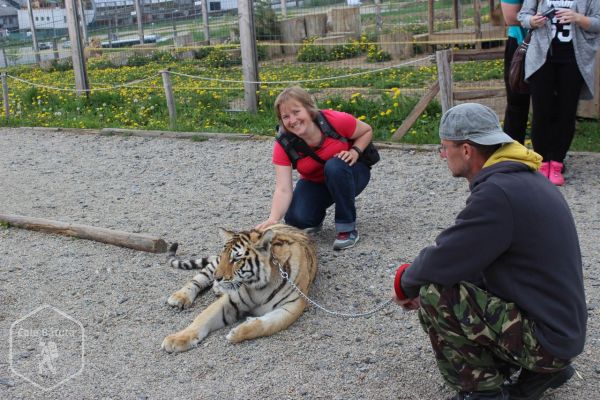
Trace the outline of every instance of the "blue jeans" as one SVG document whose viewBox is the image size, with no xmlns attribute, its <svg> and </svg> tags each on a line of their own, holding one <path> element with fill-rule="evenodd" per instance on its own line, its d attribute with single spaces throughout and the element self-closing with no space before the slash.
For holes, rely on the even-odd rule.
<svg viewBox="0 0 600 400">
<path fill-rule="evenodd" d="M 367 185 L 370 179 L 370 168 L 360 161 L 350 167 L 345 161 L 335 157 L 328 160 L 324 167 L 325 183 L 317 183 L 301 179 L 296 184 L 290 206 L 285 216 L 285 223 L 303 229 L 320 225 L 324 220 L 327 208 L 335 203 L 335 226 L 336 232 L 348 232 L 355 229 L 356 218 L 355 197 L 361 193 Z"/>
</svg>

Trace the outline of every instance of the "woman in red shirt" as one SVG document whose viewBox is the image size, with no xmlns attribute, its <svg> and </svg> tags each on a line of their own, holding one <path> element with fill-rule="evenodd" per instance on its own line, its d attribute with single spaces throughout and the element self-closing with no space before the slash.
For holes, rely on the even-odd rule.
<svg viewBox="0 0 600 400">
<path fill-rule="evenodd" d="M 282 147 L 277 141 L 274 146 L 272 160 L 275 167 L 276 181 L 270 214 L 267 220 L 258 225 L 257 228 L 265 228 L 278 222 L 283 218 L 287 224 L 312 231 L 320 230 L 327 208 L 335 203 L 335 221 L 336 237 L 333 247 L 336 251 L 354 246 L 359 238 L 356 223 L 355 197 L 363 191 L 370 179 L 370 168 L 358 160 L 362 152 L 372 140 L 372 128 L 367 124 L 346 113 L 332 110 L 323 110 L 322 114 L 336 132 L 349 140 L 344 142 L 325 135 L 315 121 L 319 111 L 311 95 L 300 87 L 290 87 L 281 92 L 274 103 L 277 116 L 281 127 L 305 141 L 319 158 L 325 161 L 325 165 L 306 155 L 299 159 L 296 166 L 300 177 L 294 189 L 292 175 L 292 162 Z"/>
</svg>

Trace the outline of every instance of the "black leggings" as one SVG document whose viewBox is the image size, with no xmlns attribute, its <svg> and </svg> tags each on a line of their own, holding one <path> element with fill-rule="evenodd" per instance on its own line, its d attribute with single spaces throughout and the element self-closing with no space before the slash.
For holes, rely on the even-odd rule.
<svg viewBox="0 0 600 400">
<path fill-rule="evenodd" d="M 505 48 L 504 61 L 504 78 L 506 90 L 507 104 L 504 119 L 503 128 L 506 133 L 512 138 L 523 144 L 525 139 L 529 110 L 530 97 L 529 94 L 523 94 L 512 92 L 508 84 L 508 76 L 510 68 L 510 64 L 514 53 L 518 46 L 516 38 L 508 37 Z"/>
<path fill-rule="evenodd" d="M 554 161 L 563 162 L 574 136 L 576 114 L 579 97 L 584 81 L 576 63 L 553 63 L 547 60 L 544 65 L 529 78 L 531 93 L 533 114 L 532 123 L 532 141 L 534 150 L 541 155 L 545 161 Z"/>
</svg>

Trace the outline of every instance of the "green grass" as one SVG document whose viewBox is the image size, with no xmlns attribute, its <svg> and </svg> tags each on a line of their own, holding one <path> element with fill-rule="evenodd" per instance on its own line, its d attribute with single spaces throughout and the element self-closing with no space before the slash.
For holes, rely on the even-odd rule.
<svg viewBox="0 0 600 400">
<path fill-rule="evenodd" d="M 387 141 L 404 121 L 419 99 L 416 95 L 405 94 L 405 89 L 427 87 L 438 78 L 435 66 L 395 68 L 370 74 L 324 81 L 315 80 L 324 77 L 342 76 L 363 70 L 355 68 L 334 68 L 324 63 L 284 65 L 264 63 L 261 67 L 260 76 L 262 81 L 288 81 L 308 80 L 302 85 L 317 96 L 320 107 L 349 112 L 372 126 L 376 140 Z M 69 93 L 29 85 L 9 80 L 11 117 L 8 121 L 1 119 L 0 126 L 44 126 L 78 128 L 102 128 L 106 127 L 151 130 L 169 130 L 169 120 L 161 78 L 157 76 L 137 87 L 92 92 L 89 98 L 75 96 Z M 229 110 L 243 104 L 243 88 L 238 84 L 226 84 L 216 81 L 205 81 L 173 76 L 172 80 L 178 117 L 175 131 L 249 133 L 273 136 L 276 122 L 272 105 L 276 96 L 285 85 L 263 85 L 259 93 L 259 108 L 256 114 Z M 149 60 L 141 65 L 119 68 L 107 66 L 101 59 L 89 64 L 88 73 L 92 87 L 111 86 L 150 76 L 164 68 L 195 76 L 207 76 L 224 80 L 241 80 L 241 67 L 215 68 L 201 64 L 202 60 L 177 61 L 167 56 L 157 60 Z M 441 112 L 440 105 L 434 100 L 402 139 L 403 143 L 422 144 L 434 144 L 439 142 L 437 133 Z M 484 87 L 491 80 L 497 83 L 502 77 L 502 60 L 481 62 L 457 63 L 453 66 L 454 81 L 480 81 Z M 41 85 L 73 87 L 73 71 L 42 71 L 33 67 L 10 68 L 10 74 Z M 578 121 L 573 150 L 600 151 L 600 121 Z M 202 140 L 199 136 L 190 140 Z"/>
</svg>

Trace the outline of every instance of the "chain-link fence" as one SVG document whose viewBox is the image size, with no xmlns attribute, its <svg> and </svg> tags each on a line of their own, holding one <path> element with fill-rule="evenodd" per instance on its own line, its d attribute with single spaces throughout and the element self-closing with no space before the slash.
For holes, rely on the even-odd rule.
<svg viewBox="0 0 600 400">
<path fill-rule="evenodd" d="M 304 0 L 254 0 L 253 4 L 258 64 L 259 113 L 270 114 L 270 123 L 238 112 L 244 110 L 244 84 L 237 0 L 207 0 L 206 6 L 195 0 L 140 0 L 140 24 L 135 0 L 85 1 L 85 57 L 91 92 L 88 98 L 64 102 L 75 91 L 65 9 L 60 0 L 35 2 L 32 8 L 41 62 L 37 65 L 24 9 L 19 10 L 19 21 L 24 20 L 25 29 L 9 31 L 3 38 L 1 64 L 9 75 L 11 116 L 26 123 L 25 114 L 39 116 L 30 123 L 53 125 L 59 121 L 70 126 L 82 127 L 115 126 L 151 129 L 163 128 L 167 122 L 160 71 L 170 69 L 177 112 L 176 130 L 235 130 L 234 126 L 265 132 L 272 130 L 272 101 L 282 87 L 297 84 L 312 91 L 322 108 L 336 108 L 353 113 L 375 126 L 378 138 L 390 138 L 418 100 L 438 79 L 432 55 L 437 48 L 479 49 L 483 52 L 501 49 L 506 34 L 498 1 L 462 0 L 417 1 L 411 0 L 368 1 Z M 453 63 L 453 76 L 456 86 L 474 89 L 502 88 L 502 62 L 498 60 Z M 434 102 L 424 112 L 432 117 L 422 123 L 435 125 L 440 109 Z M 502 98 L 495 107 L 501 115 L 504 102 Z M 408 135 L 418 132 L 418 125 Z"/>
</svg>

